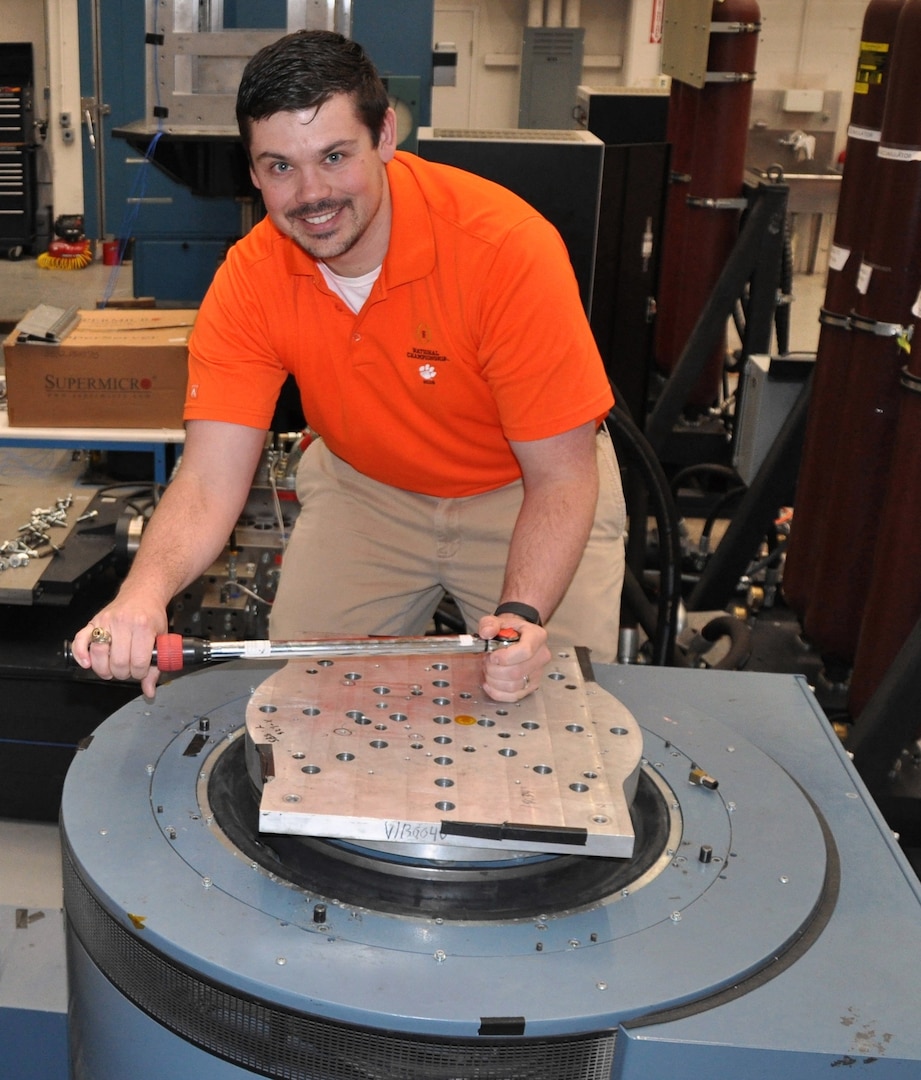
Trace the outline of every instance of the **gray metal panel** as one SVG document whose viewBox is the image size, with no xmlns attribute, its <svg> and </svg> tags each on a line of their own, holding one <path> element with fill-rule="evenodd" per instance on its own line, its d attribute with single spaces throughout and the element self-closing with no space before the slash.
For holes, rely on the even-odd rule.
<svg viewBox="0 0 921 1080">
<path fill-rule="evenodd" d="M 286 27 L 259 29 L 224 29 L 223 0 L 147 0 L 148 23 L 163 39 L 162 44 L 148 50 L 147 89 L 147 117 L 152 116 L 155 107 L 168 109 L 167 130 L 179 131 L 185 128 L 235 131 L 234 101 L 245 63 L 261 48 L 276 40 L 285 32 L 302 28 L 333 30 L 349 35 L 351 25 L 351 0 L 286 0 Z"/>
<path fill-rule="evenodd" d="M 690 85 L 701 88 L 705 85 L 711 25 L 712 0 L 681 0 L 680 4 L 673 2 L 666 4 L 663 25 L 663 44 L 662 67 L 663 73 Z"/>
<path fill-rule="evenodd" d="M 793 408 L 811 369 L 811 364 L 803 362 L 800 378 L 776 378 L 771 375 L 771 357 L 763 354 L 749 356 L 745 364 L 739 389 L 739 406 L 733 455 L 733 463 L 745 484 L 751 484 Z"/>
<path fill-rule="evenodd" d="M 660 672 L 654 683 L 604 668 L 598 679 L 629 706 L 641 724 L 672 732 L 678 741 L 716 723 L 728 723 L 736 735 L 761 747 L 805 787 L 833 834 L 839 859 L 840 885 L 832 919 L 802 957 L 773 979 L 731 999 L 716 1000 L 711 1008 L 652 1018 L 627 1030 L 618 1046 L 618 1080 L 644 1080 L 651 1076 L 668 1076 L 670 1080 L 693 1080 L 701 1075 L 818 1080 L 841 1068 L 898 1080 L 916 1075 L 921 1065 L 921 1043 L 916 1018 L 921 979 L 917 958 L 921 944 L 921 885 L 853 767 L 839 739 L 802 677 L 714 672 Z M 778 832 L 773 843 L 787 851 L 791 879 L 795 873 L 797 836 Z M 736 801 L 735 815 L 751 812 L 747 793 Z M 737 847 L 738 860 L 759 856 Z M 752 897 L 754 919 L 764 897 Z M 743 931 L 738 925 L 727 927 L 727 938 Z"/>
<path fill-rule="evenodd" d="M 524 30 L 519 110 L 519 127 L 572 129 L 578 127 L 574 114 L 577 101 L 577 87 L 581 81 L 584 47 L 584 28 L 535 28 L 529 27 Z"/>
</svg>

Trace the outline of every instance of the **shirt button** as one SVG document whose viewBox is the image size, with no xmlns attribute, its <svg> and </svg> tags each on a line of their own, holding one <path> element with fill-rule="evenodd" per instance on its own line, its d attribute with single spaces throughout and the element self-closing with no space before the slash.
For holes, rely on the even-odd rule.
<svg viewBox="0 0 921 1080">
<path fill-rule="evenodd" d="M 358 342 L 361 340 L 361 334 L 357 332 L 356 332 L 354 333 L 353 334 L 353 341 Z"/>
</svg>

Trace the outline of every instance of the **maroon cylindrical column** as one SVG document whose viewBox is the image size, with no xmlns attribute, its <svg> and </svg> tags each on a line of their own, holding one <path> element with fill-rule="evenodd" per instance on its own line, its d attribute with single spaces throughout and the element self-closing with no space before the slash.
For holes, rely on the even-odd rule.
<svg viewBox="0 0 921 1080">
<path fill-rule="evenodd" d="M 921 616 L 921 436 L 921 349 L 916 349 L 902 374 L 900 400 L 888 491 L 880 522 L 867 601 L 864 609 L 848 694 L 848 710 L 853 720 L 858 718 Z M 916 319 L 913 340 L 920 340 L 921 320 Z"/>
<path fill-rule="evenodd" d="M 896 491 L 900 482 L 890 475 L 900 392 L 900 373 L 905 360 L 903 328 L 911 326 L 921 270 L 921 72 L 921 0 L 906 0 L 898 18 L 877 163 L 873 215 L 857 280 L 858 297 L 852 317 L 853 340 L 836 457 L 837 465 L 825 511 L 825 530 L 813 582 L 813 591 L 803 621 L 806 634 L 821 652 L 849 662 L 854 659 L 870 583 L 882 509 L 890 479 Z"/>
<path fill-rule="evenodd" d="M 755 0 L 715 0 L 712 9 L 706 84 L 701 88 L 685 85 L 673 91 L 672 105 L 679 110 L 681 121 L 670 125 L 675 179 L 667 199 L 657 322 L 656 359 L 662 371 L 671 372 L 678 360 L 738 236 L 741 209 L 717 205 L 725 200 L 738 200 L 742 197 L 747 142 L 761 11 Z M 705 407 L 713 404 L 718 396 L 727 345 L 722 341 L 716 346 L 704 372 L 691 394 L 688 404 Z"/>
<path fill-rule="evenodd" d="M 789 607 L 803 617 L 812 591 L 813 578 L 824 531 L 826 506 L 837 456 L 843 404 L 852 343 L 849 316 L 857 301 L 857 277 L 872 217 L 869 211 L 874 203 L 875 173 L 887 91 L 889 58 L 899 15 L 905 0 L 871 0 L 864 17 L 839 200 L 818 344 L 804 444 L 796 491 L 794 517 L 783 574 L 783 594 Z"/>
</svg>

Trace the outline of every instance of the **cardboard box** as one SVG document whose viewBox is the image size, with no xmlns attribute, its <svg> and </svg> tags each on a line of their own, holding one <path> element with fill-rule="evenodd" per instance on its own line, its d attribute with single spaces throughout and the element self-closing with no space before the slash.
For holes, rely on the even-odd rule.
<svg viewBox="0 0 921 1080">
<path fill-rule="evenodd" d="M 18 343 L 15 330 L 3 343 L 10 427 L 181 428 L 187 377 L 187 342 L 198 311 L 183 309 L 126 310 L 116 309 L 81 310 L 79 324 L 58 344 Z"/>
</svg>

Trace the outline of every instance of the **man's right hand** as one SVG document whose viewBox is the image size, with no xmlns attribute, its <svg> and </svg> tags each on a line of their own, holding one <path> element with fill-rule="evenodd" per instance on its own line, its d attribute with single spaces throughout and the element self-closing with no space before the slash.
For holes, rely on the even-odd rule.
<svg viewBox="0 0 921 1080">
<path fill-rule="evenodd" d="M 159 604 L 146 606 L 117 597 L 113 602 L 102 609 L 75 636 L 71 644 L 71 651 L 75 661 L 83 668 L 92 670 L 102 679 L 135 679 L 140 681 L 141 691 L 148 698 L 154 697 L 160 670 L 150 664 L 157 635 L 167 632 L 168 626 L 166 612 Z"/>
</svg>

